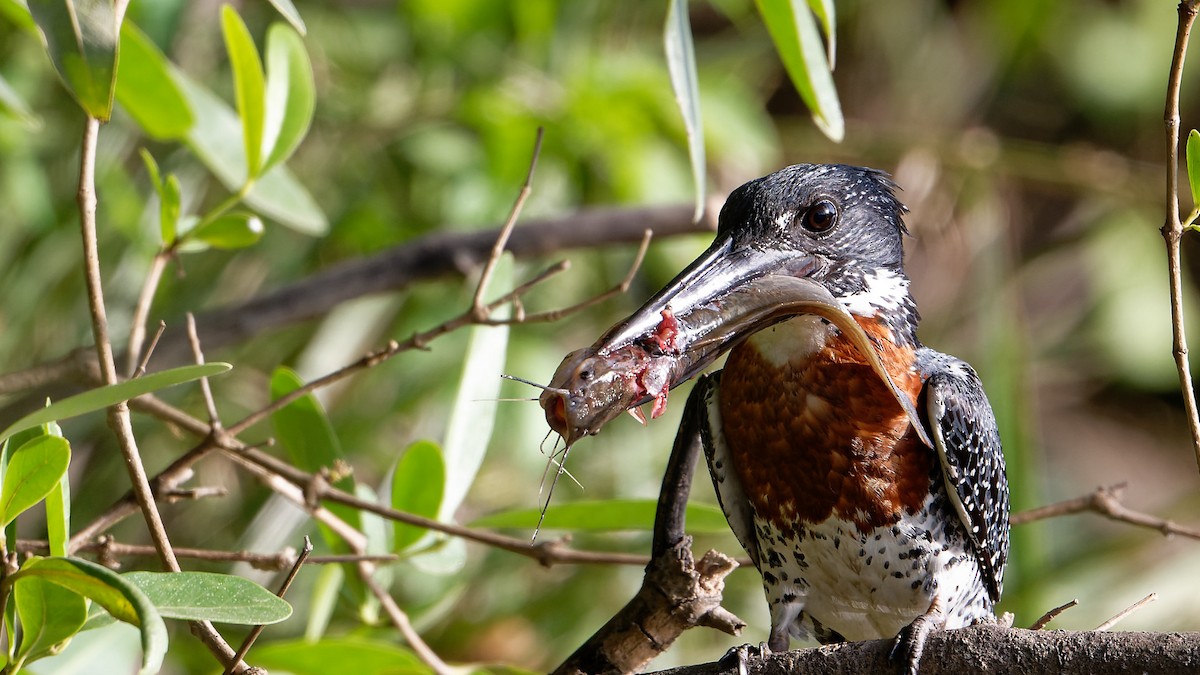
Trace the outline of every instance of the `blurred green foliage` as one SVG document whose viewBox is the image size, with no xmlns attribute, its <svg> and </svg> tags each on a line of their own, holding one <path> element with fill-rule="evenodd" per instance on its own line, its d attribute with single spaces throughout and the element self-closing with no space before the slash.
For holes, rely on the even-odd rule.
<svg viewBox="0 0 1200 675">
<path fill-rule="evenodd" d="M 1172 369 L 1161 239 L 1162 105 L 1175 18 L 1173 5 L 1145 0 L 1048 3 L 1038 0 L 838 4 L 836 84 L 846 118 L 846 141 L 836 146 L 816 130 L 750 0 L 690 2 L 712 195 L 787 163 L 842 160 L 893 171 L 910 208 L 909 270 L 925 320 L 922 339 L 977 365 L 1001 419 L 1017 509 L 1083 494 L 1101 483 L 1129 481 L 1129 505 L 1187 522 L 1200 506 Z M 431 233 L 492 227 L 504 218 L 525 175 L 536 128 L 546 127 L 545 144 L 525 217 L 566 214 L 581 206 L 688 202 L 694 197 L 684 125 L 671 88 L 661 41 L 668 2 L 370 0 L 346 4 L 296 2 L 315 76 L 316 107 L 311 130 L 285 165 L 329 225 L 324 237 L 289 229 L 267 212 L 261 239 L 247 248 L 189 253 L 165 274 L 150 316 L 179 332 L 184 313 L 235 303 L 323 268 Z M 63 88 L 17 0 L 0 3 L 0 373 L 52 360 L 91 342 L 80 264 L 75 192 L 82 114 Z M 393 590 L 435 650 L 449 660 L 551 668 L 615 612 L 641 581 L 639 568 L 541 566 L 508 553 L 450 543 L 394 568 Z M 1200 547 L 1082 515 L 1017 528 L 1004 605 L 1022 625 L 1073 596 L 1084 601 L 1055 625 L 1087 629 L 1153 590 L 1160 599 L 1121 626 L 1159 630 L 1200 629 L 1189 585 Z M 207 213 L 238 190 L 237 177 L 214 177 L 196 155 L 213 149 L 138 125 L 139 113 L 120 97 L 112 119 L 102 130 L 99 153 L 100 248 L 110 323 L 121 336 L 164 232 L 157 188 L 176 175 L 184 214 Z M 438 324 L 470 304 L 470 281 L 451 280 L 345 304 L 328 315 L 206 356 L 237 366 L 214 384 L 222 416 L 233 420 L 269 401 L 271 374 L 282 364 L 311 380 L 381 344 Z M 469 336 L 457 332 L 318 394 L 358 485 L 382 490 L 401 450 L 422 439 L 443 443 Z M 274 551 L 313 529 L 254 481 L 215 459 L 198 465 L 195 484 L 227 486 L 230 497 L 165 507 L 176 545 Z M 584 488 L 563 480 L 554 502 L 654 498 L 681 405 L 645 429 L 624 419 L 573 449 L 568 466 Z M 656 242 L 630 293 L 563 322 L 512 328 L 503 371 L 544 382 L 567 351 L 586 344 L 648 296 L 704 247 L 704 236 Z M 458 513 L 460 521 L 538 504 L 546 425 L 534 403 L 502 402 L 483 466 Z M 127 17 L 179 70 L 233 107 L 235 87 L 213 5 L 165 0 L 132 4 Z M 124 493 L 127 482 L 111 437 L 95 415 L 63 425 L 72 440 L 75 524 L 84 523 Z M 599 292 L 622 278 L 634 251 L 617 247 L 570 253 L 573 269 L 529 297 L 530 310 L 560 307 Z M 346 591 L 337 601 L 326 632 L 352 641 L 395 636 L 358 594 Z M 742 570 L 729 578 L 726 606 L 751 623 L 742 641 L 761 640 L 768 622 L 756 575 Z M 140 416 L 134 423 L 150 472 L 159 470 L 195 442 Z M 269 630 L 262 645 L 302 635 L 311 607 L 325 600 L 310 569 L 291 592 L 296 617 Z M 657 666 L 715 658 L 735 641 L 701 630 L 689 632 Z M 213 661 L 174 625 L 168 672 L 209 672 Z M 574 546 L 644 553 L 648 535 L 577 533 Z M 268 2 L 238 7 L 260 54 L 278 14 Z M 1184 129 L 1199 126 L 1197 87 L 1185 80 Z M 731 535 L 699 535 L 696 546 L 738 551 Z M 122 542 L 144 542 L 141 525 L 130 520 L 113 531 Z M 163 395 L 203 417 L 195 391 Z M 513 278 L 525 280 L 549 260 L 517 263 Z M 95 658 L 67 651 L 56 673 Z M 537 392 L 507 382 L 501 397 L 528 397 Z M 151 179 L 140 148 L 155 158 L 162 177 Z M 274 434 L 264 423 L 245 434 L 252 442 Z M 701 475 L 693 499 L 713 502 Z"/>
</svg>

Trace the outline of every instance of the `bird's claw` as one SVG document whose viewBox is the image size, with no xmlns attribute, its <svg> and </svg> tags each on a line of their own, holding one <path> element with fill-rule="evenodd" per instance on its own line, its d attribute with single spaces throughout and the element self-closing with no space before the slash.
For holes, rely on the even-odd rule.
<svg viewBox="0 0 1200 675">
<path fill-rule="evenodd" d="M 721 657 L 718 663 L 724 667 L 728 667 L 736 664 L 738 675 L 748 675 L 750 659 L 765 659 L 773 653 L 766 641 L 756 645 L 744 644 L 730 649 Z"/>
<path fill-rule="evenodd" d="M 888 659 L 897 666 L 898 672 L 904 675 L 917 675 L 921 658 L 927 637 L 936 627 L 934 620 L 928 615 L 922 615 L 917 618 L 897 635 Z"/>
</svg>

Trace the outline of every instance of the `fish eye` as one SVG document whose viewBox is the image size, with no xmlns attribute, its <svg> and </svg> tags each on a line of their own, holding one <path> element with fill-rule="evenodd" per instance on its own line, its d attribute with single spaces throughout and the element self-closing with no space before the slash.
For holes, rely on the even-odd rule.
<svg viewBox="0 0 1200 675">
<path fill-rule="evenodd" d="M 818 234 L 823 234 L 832 230 L 837 223 L 838 213 L 836 205 L 830 199 L 820 199 L 803 214 L 802 224 L 805 229 Z"/>
</svg>

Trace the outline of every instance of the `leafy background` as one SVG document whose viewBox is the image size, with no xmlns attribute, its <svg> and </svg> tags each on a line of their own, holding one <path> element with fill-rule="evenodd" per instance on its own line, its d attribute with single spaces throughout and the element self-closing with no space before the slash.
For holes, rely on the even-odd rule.
<svg viewBox="0 0 1200 675">
<path fill-rule="evenodd" d="M 845 141 L 836 145 L 820 133 L 790 82 L 752 1 L 689 2 L 712 196 L 790 162 L 844 161 L 892 171 L 910 208 L 908 262 L 928 344 L 970 360 L 980 371 L 1002 424 L 1017 510 L 1083 494 L 1102 484 L 1128 481 L 1128 505 L 1191 523 L 1200 504 L 1171 359 L 1162 224 L 1163 97 L 1175 19 L 1173 5 L 1145 0 L 1046 3 L 1036 0 L 838 4 L 836 82 L 846 120 Z M 567 214 L 581 206 L 690 203 L 694 197 L 685 128 L 674 97 L 661 41 L 668 3 L 427 0 L 363 1 L 340 5 L 297 1 L 315 74 L 316 108 L 312 129 L 287 165 L 312 202 L 282 199 L 292 211 L 267 216 L 261 240 L 248 248 L 189 253 L 165 275 L 151 315 L 179 331 L 184 312 L 227 305 L 336 264 L 432 233 L 493 227 L 504 218 L 524 176 L 536 127 L 546 127 L 545 144 L 525 217 Z M 0 116 L 0 372 L 58 358 L 91 340 L 79 267 L 75 196 L 80 118 L 16 0 L 0 0 L 0 75 L 24 105 Z M 394 567 L 394 592 L 438 653 L 448 660 L 551 668 L 616 611 L 640 582 L 638 567 L 539 566 L 525 558 L 472 545 L 452 546 Z M 1083 515 L 1017 528 L 1005 602 L 1021 624 L 1075 596 L 1083 601 L 1055 626 L 1088 629 L 1153 590 L 1160 598 L 1121 624 L 1128 629 L 1198 630 L 1193 571 L 1200 560 L 1197 546 Z M 222 415 L 234 419 L 264 404 L 286 364 L 304 380 L 326 373 L 385 341 L 436 325 L 470 302 L 471 284 L 454 279 L 347 303 L 323 317 L 207 355 L 237 366 L 216 383 Z M 213 145 L 158 137 L 120 100 L 99 148 L 100 241 L 111 324 L 123 328 L 161 240 L 158 205 L 139 147 L 177 176 L 191 213 L 220 203 L 237 185 L 215 179 L 199 160 Z M 384 489 L 398 454 L 417 440 L 445 441 L 470 334 L 459 331 L 319 394 L 358 484 Z M 227 486 L 227 498 L 164 507 L 176 545 L 270 551 L 296 542 L 309 526 L 258 484 L 219 461 L 199 464 L 195 484 Z M 624 418 L 572 451 L 569 467 L 582 484 L 560 483 L 554 503 L 654 497 L 685 392 L 678 392 L 667 414 L 644 429 Z M 656 241 L 629 294 L 556 324 L 519 326 L 508 332 L 503 371 L 544 382 L 567 351 L 590 343 L 704 248 L 705 235 Z M 538 504 L 545 422 L 532 403 L 502 402 L 481 471 L 458 512 L 460 521 Z M 178 68 L 232 105 L 235 95 L 216 2 L 133 2 L 128 17 Z M 98 415 L 63 423 L 73 448 L 74 519 L 82 523 L 123 494 L 127 483 L 115 446 Z M 529 298 L 530 309 L 557 307 L 595 294 L 619 281 L 634 255 L 630 246 L 571 252 L 572 270 Z M 326 634 L 341 639 L 396 639 L 348 590 L 333 607 Z M 137 632 L 119 625 L 86 634 L 44 672 L 62 672 L 116 651 L 123 634 L 135 659 Z M 270 657 L 271 641 L 303 635 L 324 576 L 312 567 L 289 595 L 296 617 L 270 629 L 253 654 Z M 755 574 L 742 570 L 728 578 L 727 606 L 750 623 L 743 639 L 761 640 L 769 623 Z M 135 429 L 151 472 L 186 450 L 192 441 L 151 420 L 135 417 Z M 715 658 L 736 640 L 693 630 L 657 666 Z M 210 672 L 212 659 L 176 624 L 166 672 Z M 648 534 L 574 532 L 573 544 L 583 548 L 645 552 Z M 237 6 L 260 50 L 277 12 L 266 2 Z M 739 550 L 731 536 L 716 528 L 698 534 L 697 549 Z M 1183 129 L 1196 127 L 1197 89 L 1185 76 Z M 144 542 L 141 524 L 130 519 L 113 532 L 123 542 Z M 193 389 L 165 395 L 198 413 L 203 406 Z M 517 263 L 511 278 L 527 278 L 551 260 Z M 526 397 L 529 389 L 506 382 L 499 396 Z M 277 433 L 264 423 L 244 436 L 255 441 Z M 700 479 L 693 500 L 712 503 L 711 489 Z M 45 525 L 22 521 L 22 531 L 39 537 Z M 188 563 L 189 569 L 230 571 L 230 567 Z M 123 561 L 128 568 L 157 566 L 147 559 Z M 236 569 L 270 586 L 272 577 Z"/>
</svg>

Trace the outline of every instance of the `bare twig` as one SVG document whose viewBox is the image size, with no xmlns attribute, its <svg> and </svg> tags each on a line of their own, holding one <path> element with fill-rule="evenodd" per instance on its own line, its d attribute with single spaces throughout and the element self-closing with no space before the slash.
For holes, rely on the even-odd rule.
<svg viewBox="0 0 1200 675">
<path fill-rule="evenodd" d="M 221 423 L 209 382 L 207 377 L 202 377 L 199 381 L 202 394 L 207 410 L 211 427 L 214 434 L 219 434 L 221 430 Z M 193 314 L 189 312 L 186 316 L 187 331 L 196 365 L 201 365 L 205 363 L 203 352 L 200 343 Z"/>
<path fill-rule="evenodd" d="M 1200 468 L 1200 416 L 1191 378 L 1184 318 L 1180 243 L 1184 232 L 1179 213 L 1178 176 L 1178 157 L 1180 114 L 1179 109 L 1179 94 L 1190 31 L 1196 17 L 1198 0 L 1188 0 L 1178 5 L 1179 20 L 1166 97 L 1165 114 L 1167 153 L 1166 191 L 1166 219 L 1161 230 L 1167 249 L 1173 341 L 1173 351 L 1198 468 Z"/>
<path fill-rule="evenodd" d="M 653 231 L 648 229 L 644 232 L 642 240 L 633 262 L 623 280 L 612 288 L 594 297 L 562 309 L 543 312 L 524 317 L 524 323 L 541 322 L 553 322 L 597 304 L 617 295 L 627 292 L 637 272 L 640 268 L 653 236 Z"/>
<path fill-rule="evenodd" d="M 88 302 L 92 322 L 96 353 L 102 379 L 105 384 L 115 384 L 118 380 L 109 333 L 101 280 L 96 221 L 95 161 L 100 122 L 89 115 L 86 119 L 81 148 L 79 185 L 77 199 L 80 212 Z M 109 408 L 108 422 L 117 438 L 128 471 L 134 494 L 162 563 L 169 571 L 181 571 L 153 496 L 132 428 L 127 404 L 123 402 Z M 192 631 L 223 664 L 233 655 L 233 650 L 209 622 L 191 622 Z"/>
<path fill-rule="evenodd" d="M 1144 606 L 1157 599 L 1157 593 L 1151 593 L 1129 607 L 1128 607 L 1095 628 L 1094 630 L 1098 632 L 1107 631 L 1119 622 Z"/>
<path fill-rule="evenodd" d="M 364 583 L 381 604 L 393 624 L 404 637 L 406 641 L 420 659 L 439 675 L 451 675 L 456 671 L 448 666 L 424 641 L 412 626 L 406 613 L 402 610 L 388 591 L 378 584 L 374 577 L 374 566 L 366 561 L 358 563 L 359 576 Z"/>
<path fill-rule="evenodd" d="M 1072 600 L 1048 611 L 1030 626 L 1029 630 L 1041 630 L 1053 620 L 1067 610 L 1078 605 L 1078 599 L 1072 599 Z"/>
<path fill-rule="evenodd" d="M 313 550 L 313 546 L 309 537 L 305 535 L 304 544 L 289 573 L 284 580 L 276 594 L 280 599 L 284 598 L 288 590 L 304 564 Z M 237 652 L 231 664 L 225 671 L 224 675 L 232 675 L 236 664 L 242 661 L 264 629 L 264 625 L 260 624 L 254 627 L 246 637 Z"/>
<path fill-rule="evenodd" d="M 525 203 L 532 190 L 532 181 L 540 154 L 544 135 L 544 127 L 538 127 L 532 155 L 526 176 L 506 222 L 502 226 L 481 273 L 473 299 L 472 306 L 476 320 L 486 320 L 490 315 L 484 301 L 484 296 L 491 279 Z"/>
<path fill-rule="evenodd" d="M 165 321 L 160 320 L 158 327 L 149 345 L 132 375 L 133 378 L 141 377 L 147 371 L 148 362 L 164 332 L 166 327 Z"/>
<path fill-rule="evenodd" d="M 1093 512 L 1114 520 L 1158 531 L 1165 535 L 1171 536 L 1176 535 L 1194 539 L 1200 539 L 1200 530 L 1180 525 L 1174 522 L 1129 509 L 1119 501 L 1126 484 L 1120 484 L 1100 487 L 1089 495 L 1062 501 L 1014 514 L 1010 518 L 1011 525 L 1018 525 L 1054 517 L 1084 512 Z"/>
<path fill-rule="evenodd" d="M 139 371 L 144 372 L 145 364 L 153 350 L 153 343 L 143 356 L 141 352 L 146 331 L 146 324 L 154 297 L 160 283 L 162 275 L 171 256 L 170 252 L 164 248 L 154 256 L 134 309 L 126 355 L 127 376 L 134 377 Z"/>
</svg>

